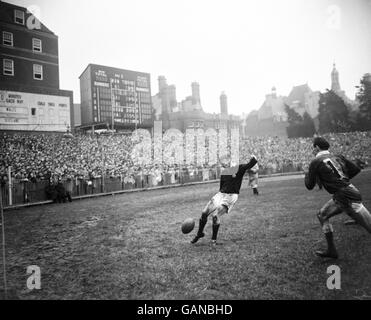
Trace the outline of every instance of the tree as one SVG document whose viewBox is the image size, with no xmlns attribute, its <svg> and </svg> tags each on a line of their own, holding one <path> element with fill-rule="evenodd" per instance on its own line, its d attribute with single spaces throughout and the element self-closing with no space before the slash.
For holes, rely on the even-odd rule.
<svg viewBox="0 0 371 320">
<path fill-rule="evenodd" d="M 316 131 L 314 121 L 307 111 L 305 112 L 303 116 L 302 129 L 302 136 L 305 137 L 313 137 Z"/>
<path fill-rule="evenodd" d="M 303 120 L 301 116 L 295 110 L 291 108 L 287 105 L 285 105 L 285 109 L 286 113 L 287 113 L 289 126 L 286 128 L 287 134 L 289 138 L 295 138 L 300 136 L 300 127 Z"/>
<path fill-rule="evenodd" d="M 333 90 L 327 90 L 327 93 L 320 94 L 319 107 L 319 130 L 321 133 L 338 132 L 346 132 L 351 130 L 351 125 L 349 117 L 349 111 L 343 99 L 336 94 Z"/>
<path fill-rule="evenodd" d="M 287 133 L 289 138 L 305 137 L 312 137 L 315 132 L 315 127 L 314 122 L 310 115 L 306 111 L 302 116 L 297 112 L 293 109 L 286 105 L 285 106 L 285 110 L 287 114 L 288 118 L 289 125 L 287 129 Z"/>
<path fill-rule="evenodd" d="M 287 114 L 288 118 L 288 121 L 290 125 L 299 124 L 303 121 L 303 119 L 300 114 L 293 109 L 291 108 L 286 104 L 285 105 L 285 110 Z"/>
<path fill-rule="evenodd" d="M 359 111 L 357 119 L 357 124 L 360 130 L 367 130 L 371 129 L 371 74 L 368 73 L 364 75 L 360 82 L 360 86 L 357 87 L 359 90 L 357 94 L 357 97 L 360 103 Z"/>
</svg>

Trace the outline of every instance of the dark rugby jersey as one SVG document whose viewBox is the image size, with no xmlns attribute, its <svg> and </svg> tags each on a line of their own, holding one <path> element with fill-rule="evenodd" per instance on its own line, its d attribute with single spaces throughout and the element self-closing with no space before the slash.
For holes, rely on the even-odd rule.
<svg viewBox="0 0 371 320">
<path fill-rule="evenodd" d="M 254 158 L 247 164 L 234 167 L 225 169 L 222 173 L 221 175 L 220 184 L 220 191 L 221 193 L 232 194 L 239 194 L 240 192 L 241 187 L 243 178 L 247 170 L 252 169 L 250 168 L 254 167 L 257 162 L 258 161 Z"/>
<path fill-rule="evenodd" d="M 323 186 L 330 194 L 334 194 L 343 189 L 351 185 L 350 180 L 358 174 L 362 170 L 352 162 L 348 160 L 342 155 L 333 155 L 329 153 L 321 153 L 317 158 L 312 161 L 309 168 L 309 172 L 306 174 L 305 180 L 305 184 L 308 190 L 312 190 L 315 186 L 317 182 L 317 178 L 321 182 Z"/>
</svg>

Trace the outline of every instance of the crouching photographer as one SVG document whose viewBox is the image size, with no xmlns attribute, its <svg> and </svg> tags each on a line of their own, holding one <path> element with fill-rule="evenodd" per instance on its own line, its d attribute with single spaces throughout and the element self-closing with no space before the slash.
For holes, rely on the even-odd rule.
<svg viewBox="0 0 371 320">
<path fill-rule="evenodd" d="M 56 186 L 57 198 L 57 202 L 60 203 L 65 203 L 68 198 L 69 203 L 70 202 L 72 202 L 72 200 L 70 192 L 68 192 L 63 184 L 61 179 L 59 179 L 57 184 Z"/>
<path fill-rule="evenodd" d="M 60 177 L 56 183 L 52 181 L 50 183 L 46 188 L 46 193 L 48 200 L 52 200 L 55 203 L 66 203 L 66 199 L 70 202 L 72 202 L 71 192 L 67 191 L 61 180 Z"/>
</svg>

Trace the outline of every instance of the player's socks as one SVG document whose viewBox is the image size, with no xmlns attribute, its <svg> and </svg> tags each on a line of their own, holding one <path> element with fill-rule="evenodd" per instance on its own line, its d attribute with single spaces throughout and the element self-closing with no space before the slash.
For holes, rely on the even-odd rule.
<svg viewBox="0 0 371 320">
<path fill-rule="evenodd" d="M 199 229 L 197 235 L 203 235 L 203 231 L 207 223 L 207 217 L 206 219 L 202 218 L 199 221 Z"/>
<path fill-rule="evenodd" d="M 253 191 L 254 195 L 259 195 L 259 192 L 257 188 L 254 188 Z"/>
<path fill-rule="evenodd" d="M 327 251 L 316 251 L 316 255 L 323 258 L 331 258 L 336 259 L 338 258 L 338 254 L 334 243 L 333 237 L 333 233 L 331 232 L 325 234 L 326 239 L 328 246 L 328 247 Z"/>
<path fill-rule="evenodd" d="M 212 241 L 215 241 L 216 243 L 218 233 L 220 226 L 221 225 L 213 225 L 213 228 Z"/>
<path fill-rule="evenodd" d="M 194 244 L 200 239 L 204 237 L 206 235 L 203 232 L 204 229 L 207 223 L 207 218 L 205 219 L 201 218 L 199 221 L 199 228 L 197 234 L 193 240 L 192 239 L 191 243 Z"/>
</svg>

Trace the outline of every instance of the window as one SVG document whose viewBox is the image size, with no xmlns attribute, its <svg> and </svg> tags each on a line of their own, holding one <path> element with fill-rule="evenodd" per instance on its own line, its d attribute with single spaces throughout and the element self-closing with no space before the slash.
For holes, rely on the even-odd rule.
<svg viewBox="0 0 371 320">
<path fill-rule="evenodd" d="M 3 59 L 3 74 L 5 75 L 14 76 L 14 61 L 12 60 L 7 59 Z"/>
<path fill-rule="evenodd" d="M 42 41 L 39 39 L 33 38 L 32 45 L 33 51 L 38 52 L 42 52 Z"/>
<path fill-rule="evenodd" d="M 3 31 L 3 45 L 12 46 L 13 46 L 13 34 L 9 32 Z"/>
<path fill-rule="evenodd" d="M 36 116 L 36 108 L 32 108 L 31 110 L 31 114 L 32 116 Z"/>
<path fill-rule="evenodd" d="M 16 10 L 15 11 L 15 20 L 14 18 L 15 23 L 24 25 L 25 16 L 24 11 Z"/>
<path fill-rule="evenodd" d="M 33 67 L 34 79 L 37 80 L 43 80 L 43 66 L 41 65 L 34 64 Z"/>
</svg>

